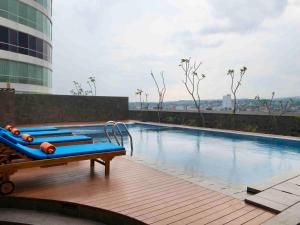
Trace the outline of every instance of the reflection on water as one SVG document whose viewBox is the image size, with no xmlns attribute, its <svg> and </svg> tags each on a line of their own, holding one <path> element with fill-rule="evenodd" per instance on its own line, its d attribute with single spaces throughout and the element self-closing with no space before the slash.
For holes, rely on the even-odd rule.
<svg viewBox="0 0 300 225">
<path fill-rule="evenodd" d="M 134 141 L 134 156 L 156 163 L 160 165 L 175 167 L 180 170 L 184 170 L 186 174 L 195 175 L 202 174 L 219 178 L 231 183 L 247 184 L 252 184 L 277 175 L 300 168 L 300 142 L 253 137 L 242 136 L 234 134 L 219 133 L 176 128 L 170 128 L 137 124 L 129 127 L 131 133 Z M 102 128 L 98 127 L 72 128 L 75 133 L 82 134 L 86 134 L 94 137 L 99 141 L 106 141 Z M 128 141 L 125 137 L 125 144 L 128 145 Z"/>
</svg>

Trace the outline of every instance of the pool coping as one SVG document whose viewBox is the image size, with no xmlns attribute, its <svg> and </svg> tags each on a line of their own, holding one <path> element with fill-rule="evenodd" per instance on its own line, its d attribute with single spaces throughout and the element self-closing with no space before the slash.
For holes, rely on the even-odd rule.
<svg viewBox="0 0 300 225">
<path fill-rule="evenodd" d="M 292 136 L 281 135 L 271 134 L 252 132 L 241 131 L 224 129 L 214 128 L 198 127 L 194 126 L 182 125 L 165 123 L 151 122 L 147 122 L 135 120 L 123 120 L 119 122 L 123 122 L 126 124 L 135 124 L 133 123 L 152 125 L 170 127 L 183 128 L 187 128 L 197 130 L 210 131 L 224 133 L 238 134 L 247 136 L 271 138 L 289 140 L 296 141 L 300 141 L 300 137 Z M 62 123 L 64 124 L 58 123 L 43 124 L 25 125 L 21 125 L 19 126 L 25 127 L 46 126 L 54 126 L 63 128 L 68 127 L 79 127 L 94 126 L 98 126 L 105 125 L 106 121 L 98 121 L 100 122 L 79 123 Z"/>
<path fill-rule="evenodd" d="M 295 141 L 300 141 L 300 137 L 289 136 L 281 135 L 269 134 L 252 132 L 240 131 L 231 130 L 223 129 L 212 128 L 198 127 L 182 125 L 172 124 L 163 123 L 147 122 L 136 121 L 132 120 L 131 122 L 136 122 L 134 123 L 153 125 L 169 127 L 184 128 L 186 128 L 195 130 L 216 132 L 223 133 L 237 134 L 246 136 L 259 137 L 270 138 L 277 139 L 281 139 Z"/>
</svg>

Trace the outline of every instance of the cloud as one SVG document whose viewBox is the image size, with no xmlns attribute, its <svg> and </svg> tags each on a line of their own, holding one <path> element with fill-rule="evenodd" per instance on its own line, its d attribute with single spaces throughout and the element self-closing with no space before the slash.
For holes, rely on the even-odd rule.
<svg viewBox="0 0 300 225">
<path fill-rule="evenodd" d="M 184 51 L 188 49 L 192 49 L 211 48 L 216 48 L 220 47 L 223 43 L 223 41 L 218 39 L 219 40 L 215 40 L 211 38 L 209 39 L 208 39 L 204 37 L 197 32 L 192 32 L 187 30 L 185 31 L 181 31 L 174 34 L 169 40 L 178 46 L 180 50 Z"/>
<path fill-rule="evenodd" d="M 267 19 L 279 17 L 283 13 L 286 8 L 288 4 L 288 0 L 250 0 L 252 1 L 244 0 L 209 0 L 208 2 L 211 8 L 212 15 L 216 20 L 214 23 L 200 30 L 202 34 L 208 34 L 225 33 L 232 32 L 243 33 L 247 32 L 254 31 L 259 28 L 262 23 Z"/>
<path fill-rule="evenodd" d="M 201 84 L 201 98 L 220 98 L 225 94 L 230 92 L 230 82 L 226 77 L 226 69 L 231 68 L 238 69 L 244 65 L 249 68 L 247 76 L 239 93 L 239 97 L 251 97 L 258 94 L 267 95 L 273 91 L 282 96 L 297 95 L 300 83 L 299 66 L 298 60 L 300 56 L 300 9 L 299 0 L 283 1 L 267 0 L 263 1 L 255 0 L 251 1 L 241 0 L 167 0 L 163 1 L 159 0 L 74 0 L 70 1 L 53 1 L 53 87 L 56 94 L 70 94 L 73 79 L 86 85 L 87 78 L 91 75 L 96 76 L 98 95 L 129 96 L 131 101 L 137 100 L 134 94 L 136 89 L 140 88 L 149 93 L 151 101 L 157 99 L 155 87 L 150 75 L 151 69 L 156 75 L 164 69 L 167 86 L 166 100 L 190 99 L 182 83 L 183 75 L 178 65 L 180 58 L 189 56 L 198 61 L 202 61 L 201 72 L 207 74 L 207 78 Z"/>
</svg>

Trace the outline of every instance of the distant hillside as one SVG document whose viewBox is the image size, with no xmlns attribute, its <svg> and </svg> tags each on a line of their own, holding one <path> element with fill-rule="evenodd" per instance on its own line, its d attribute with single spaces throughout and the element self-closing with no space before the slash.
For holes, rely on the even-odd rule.
<svg viewBox="0 0 300 225">
<path fill-rule="evenodd" d="M 179 105 L 189 105 L 193 104 L 193 100 L 178 100 L 176 101 L 165 101 L 164 104 Z M 298 101 L 300 100 L 300 96 L 295 96 L 297 97 L 291 97 L 279 98 L 275 98 L 275 102 L 277 100 L 293 99 L 294 101 Z M 207 103 L 212 102 L 210 103 L 217 102 L 222 102 L 222 99 L 217 99 L 213 100 L 205 99 L 206 100 L 201 100 L 201 103 Z M 253 101 L 257 101 L 254 99 L 242 98 L 237 100 L 242 102 L 246 101 L 250 101 L 249 102 Z M 130 102 L 130 104 L 140 104 L 140 102 Z M 158 104 L 155 102 L 149 102 L 149 104 Z"/>
</svg>

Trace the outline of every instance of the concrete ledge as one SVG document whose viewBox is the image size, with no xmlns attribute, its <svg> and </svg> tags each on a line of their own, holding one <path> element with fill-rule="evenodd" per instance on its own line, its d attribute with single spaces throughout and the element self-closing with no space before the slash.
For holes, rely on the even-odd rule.
<svg viewBox="0 0 300 225">
<path fill-rule="evenodd" d="M 256 194 L 263 191 L 273 187 L 277 185 L 292 179 L 298 176 L 299 176 L 300 172 L 298 171 L 296 172 L 294 172 L 286 174 L 279 176 L 274 177 L 269 180 L 263 182 L 255 185 L 248 186 L 247 188 L 247 192 L 254 194 Z"/>
<path fill-rule="evenodd" d="M 263 224 L 264 225 L 295 225 L 300 224 L 300 203 L 297 203 L 297 204 L 289 208 L 283 212 L 279 214 Z"/>
</svg>

